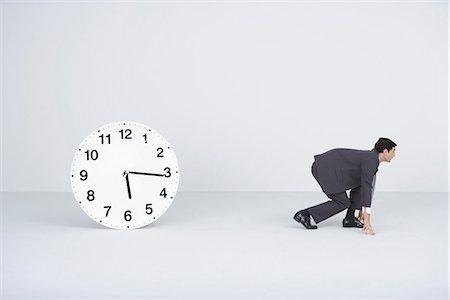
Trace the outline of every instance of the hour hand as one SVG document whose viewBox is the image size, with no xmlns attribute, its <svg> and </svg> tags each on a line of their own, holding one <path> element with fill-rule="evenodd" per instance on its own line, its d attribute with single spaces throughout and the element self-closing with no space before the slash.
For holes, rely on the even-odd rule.
<svg viewBox="0 0 450 300">
<path fill-rule="evenodd" d="M 129 171 L 128 174 L 144 175 L 153 176 L 158 176 L 163 177 L 164 175 L 164 174 L 148 173 L 143 172 L 139 172 Z"/>
<path fill-rule="evenodd" d="M 123 174 L 123 176 L 124 176 L 126 180 L 127 188 L 129 199 L 133 198 L 131 196 L 131 192 L 129 180 L 128 175 L 130 173 L 125 171 Z"/>
</svg>

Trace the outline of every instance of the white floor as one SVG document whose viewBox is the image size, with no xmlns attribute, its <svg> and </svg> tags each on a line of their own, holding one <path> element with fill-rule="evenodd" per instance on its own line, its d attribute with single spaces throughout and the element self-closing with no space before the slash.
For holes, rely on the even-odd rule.
<svg viewBox="0 0 450 300">
<path fill-rule="evenodd" d="M 352 298 L 356 299 L 405 298 L 448 299 L 448 193 L 376 193 L 372 209 L 372 222 L 376 236 L 363 235 L 360 229 L 340 227 L 344 212 L 318 224 L 319 230 L 306 230 L 291 218 L 297 210 L 328 200 L 322 193 L 179 193 L 166 214 L 149 226 L 137 230 L 121 231 L 101 227 L 84 214 L 70 193 L 2 193 L 1 264 L 2 299 L 31 298 L 140 298 L 185 299 L 189 298 L 220 299 L 291 299 L 311 298 L 318 299 Z"/>
</svg>

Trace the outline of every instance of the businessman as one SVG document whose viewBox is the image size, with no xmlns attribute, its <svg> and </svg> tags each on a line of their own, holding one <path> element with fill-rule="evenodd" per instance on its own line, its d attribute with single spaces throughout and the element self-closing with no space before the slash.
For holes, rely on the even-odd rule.
<svg viewBox="0 0 450 300">
<path fill-rule="evenodd" d="M 311 216 L 316 224 L 317 224 L 346 209 L 347 213 L 343 221 L 343 227 L 352 227 L 363 228 L 363 233 L 374 235 L 370 220 L 371 213 L 370 209 L 376 181 L 376 175 L 380 162 L 390 162 L 395 155 L 397 145 L 391 140 L 387 138 L 379 138 L 372 150 L 360 150 L 339 148 L 330 150 L 324 153 L 314 156 L 314 161 L 312 165 L 312 174 L 319 184 L 322 190 L 331 200 L 299 211 L 294 216 L 294 220 L 300 223 L 308 229 L 317 229 L 317 226 L 311 224 Z M 359 211 L 357 219 L 355 216 L 355 210 Z M 345 192 L 350 189 L 350 198 Z"/>
</svg>

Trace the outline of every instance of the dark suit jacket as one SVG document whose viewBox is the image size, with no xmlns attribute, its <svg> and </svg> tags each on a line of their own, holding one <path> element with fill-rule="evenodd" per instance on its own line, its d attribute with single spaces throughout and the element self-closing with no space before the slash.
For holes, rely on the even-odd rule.
<svg viewBox="0 0 450 300">
<path fill-rule="evenodd" d="M 375 149 L 370 150 L 360 150 L 337 148 L 314 156 L 315 161 L 312 166 L 312 172 L 325 194 L 333 194 L 360 187 L 360 191 L 362 206 L 370 207 L 372 199 L 372 188 L 373 178 L 378 169 L 379 163 L 378 154 Z"/>
</svg>

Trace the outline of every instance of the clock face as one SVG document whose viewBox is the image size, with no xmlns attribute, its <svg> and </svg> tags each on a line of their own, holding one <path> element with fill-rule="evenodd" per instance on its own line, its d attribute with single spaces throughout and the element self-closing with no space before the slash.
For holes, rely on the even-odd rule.
<svg viewBox="0 0 450 300">
<path fill-rule="evenodd" d="M 179 181 L 179 172 L 177 160 L 173 150 L 163 136 L 148 126 L 138 123 L 125 121 L 108 124 L 97 129 L 87 136 L 77 149 L 73 159 L 71 173 L 72 190 L 78 203 L 87 215 L 100 224 L 109 227 L 119 229 L 132 229 L 141 227 L 151 223 L 157 219 L 168 209 L 176 195 Z"/>
</svg>

